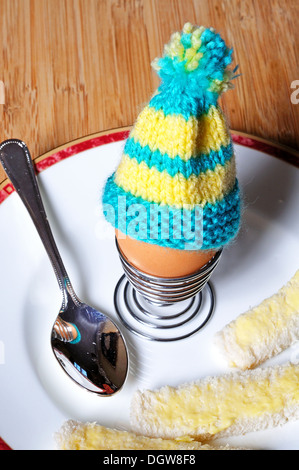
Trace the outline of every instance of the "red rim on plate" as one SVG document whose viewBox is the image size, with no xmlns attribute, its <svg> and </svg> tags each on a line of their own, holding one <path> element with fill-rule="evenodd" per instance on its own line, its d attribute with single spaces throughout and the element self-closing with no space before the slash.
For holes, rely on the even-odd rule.
<svg viewBox="0 0 299 470">
<path fill-rule="evenodd" d="M 0 438 L 0 450 L 12 450 L 6 443 L 3 439 Z"/>
<path fill-rule="evenodd" d="M 68 143 L 34 159 L 35 166 L 38 173 L 67 158 L 86 150 L 110 143 L 124 140 L 128 137 L 131 127 L 126 127 L 91 135 Z M 299 152 L 290 148 L 277 144 L 272 143 L 266 140 L 236 131 L 232 131 L 231 134 L 234 143 L 266 153 L 278 158 L 299 168 Z M 7 178 L 0 182 L 0 205 L 14 190 L 13 186 Z"/>
</svg>

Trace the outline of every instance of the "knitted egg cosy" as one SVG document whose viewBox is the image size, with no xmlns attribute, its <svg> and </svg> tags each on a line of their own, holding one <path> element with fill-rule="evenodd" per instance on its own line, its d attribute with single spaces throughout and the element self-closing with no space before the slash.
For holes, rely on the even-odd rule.
<svg viewBox="0 0 299 470">
<path fill-rule="evenodd" d="M 104 214 L 107 220 L 122 233 L 139 240 L 181 250 L 188 249 L 197 250 L 218 249 L 229 243 L 237 234 L 240 223 L 241 201 L 232 139 L 222 111 L 217 103 L 219 95 L 230 88 L 235 70 L 229 69 L 232 59 L 232 52 L 214 29 L 194 26 L 187 23 L 181 32 L 174 33 L 165 48 L 162 58 L 154 60 L 153 65 L 161 80 L 160 85 L 148 103 L 140 113 L 126 141 L 117 170 L 107 179 L 102 198 Z M 186 232 L 186 223 L 190 230 Z"/>
</svg>

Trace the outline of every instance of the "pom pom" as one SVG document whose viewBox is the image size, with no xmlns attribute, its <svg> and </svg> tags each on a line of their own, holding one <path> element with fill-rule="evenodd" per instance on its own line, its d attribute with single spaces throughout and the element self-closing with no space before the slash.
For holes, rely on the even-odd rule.
<svg viewBox="0 0 299 470">
<path fill-rule="evenodd" d="M 163 57 L 155 59 L 152 64 L 162 81 L 159 91 L 171 87 L 179 88 L 185 91 L 190 95 L 203 101 L 207 104 L 215 104 L 218 98 L 223 92 L 232 87 L 231 80 L 235 78 L 234 74 L 237 68 L 232 70 L 228 68 L 232 61 L 232 50 L 227 47 L 224 41 L 217 32 L 212 28 L 199 27 L 186 23 L 183 28 L 182 32 L 177 32 L 172 35 L 170 41 L 164 48 Z"/>
</svg>

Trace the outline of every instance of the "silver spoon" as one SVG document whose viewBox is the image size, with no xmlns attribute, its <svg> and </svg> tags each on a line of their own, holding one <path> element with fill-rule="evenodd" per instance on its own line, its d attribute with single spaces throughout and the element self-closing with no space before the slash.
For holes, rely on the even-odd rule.
<svg viewBox="0 0 299 470">
<path fill-rule="evenodd" d="M 0 143 L 0 160 L 10 180 L 28 211 L 43 243 L 56 275 L 62 295 L 62 305 L 51 334 L 51 345 L 55 356 L 64 370 L 77 384 L 90 391 L 102 396 L 109 396 L 120 390 L 126 379 L 128 367 L 128 356 L 126 346 L 122 335 L 116 325 L 102 313 L 80 301 L 74 291 L 59 253 L 46 215 L 34 170 L 33 163 L 28 149 L 25 143 L 16 139 L 10 139 Z"/>
</svg>

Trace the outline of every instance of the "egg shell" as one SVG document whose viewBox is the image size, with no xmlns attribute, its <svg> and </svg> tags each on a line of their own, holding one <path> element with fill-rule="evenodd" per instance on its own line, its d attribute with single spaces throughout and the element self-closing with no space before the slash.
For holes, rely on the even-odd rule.
<svg viewBox="0 0 299 470">
<path fill-rule="evenodd" d="M 134 239 L 116 230 L 116 236 L 119 249 L 128 261 L 135 267 L 144 273 L 163 278 L 175 278 L 187 276 L 200 270 L 215 254 L 216 250 L 198 250 L 194 251 L 188 250 L 180 250 L 161 246 Z"/>
</svg>

